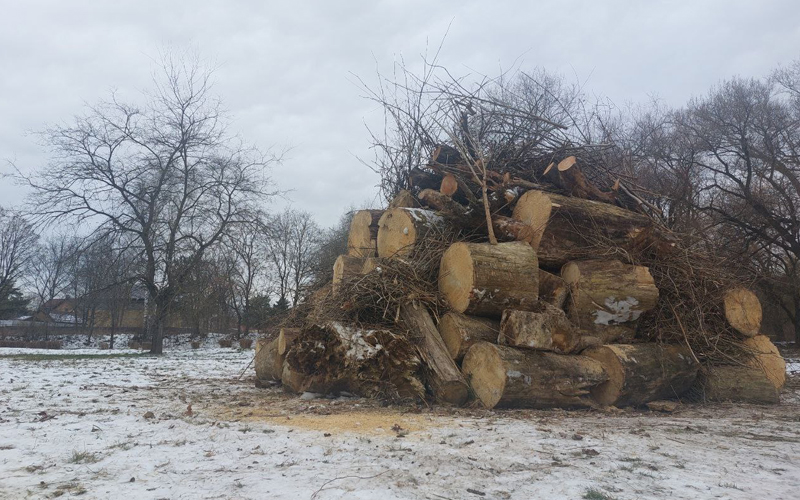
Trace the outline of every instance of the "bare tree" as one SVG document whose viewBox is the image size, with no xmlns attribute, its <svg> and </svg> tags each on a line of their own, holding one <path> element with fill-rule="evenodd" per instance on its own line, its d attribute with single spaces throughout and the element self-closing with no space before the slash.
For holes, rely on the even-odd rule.
<svg viewBox="0 0 800 500">
<path fill-rule="evenodd" d="M 40 310 L 52 300 L 64 295 L 69 290 L 70 284 L 69 267 L 78 247 L 76 240 L 65 236 L 56 235 L 48 238 L 37 246 L 28 263 L 25 274 L 26 285 L 35 293 L 37 305 Z M 45 340 L 49 335 L 49 325 L 45 324 Z"/>
<path fill-rule="evenodd" d="M 298 304 L 305 290 L 311 284 L 315 268 L 314 256 L 319 242 L 320 229 L 308 212 L 288 209 L 273 217 L 267 224 L 267 250 L 272 271 L 275 275 L 279 299 L 279 303 L 290 303 L 293 307 Z"/>
<path fill-rule="evenodd" d="M 20 215 L 4 209 L 0 206 L 0 304 L 5 303 L 17 290 L 21 276 L 32 255 L 38 238 L 31 224 Z"/>
<path fill-rule="evenodd" d="M 268 292 L 265 279 L 268 264 L 266 250 L 265 232 L 263 223 L 257 221 L 251 224 L 242 226 L 229 235 L 225 245 L 222 249 L 223 254 L 220 259 L 227 275 L 229 288 L 228 295 L 231 307 L 236 315 L 237 323 L 237 337 L 248 334 L 252 325 L 251 302 L 257 292 L 264 293 Z"/>
<path fill-rule="evenodd" d="M 141 106 L 124 103 L 114 94 L 110 101 L 90 108 L 85 115 L 76 118 L 73 124 L 54 127 L 44 132 L 44 139 L 52 147 L 53 159 L 50 165 L 30 176 L 17 173 L 34 190 L 30 200 L 32 210 L 40 219 L 52 222 L 67 219 L 95 226 L 95 234 L 108 234 L 129 242 L 143 264 L 135 277 L 148 291 L 151 314 L 152 353 L 163 353 L 163 330 L 169 309 L 183 283 L 209 252 L 236 226 L 253 220 L 259 204 L 268 196 L 266 170 L 275 159 L 243 145 L 227 133 L 219 100 L 211 94 L 210 74 L 195 60 L 176 60 L 167 55 L 164 60 L 161 76 Z"/>
</svg>

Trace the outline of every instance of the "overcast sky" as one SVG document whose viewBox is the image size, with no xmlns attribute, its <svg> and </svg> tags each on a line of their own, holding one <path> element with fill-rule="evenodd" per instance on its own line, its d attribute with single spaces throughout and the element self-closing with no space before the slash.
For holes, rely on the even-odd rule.
<svg viewBox="0 0 800 500">
<path fill-rule="evenodd" d="M 417 61 L 427 44 L 437 45 L 451 25 L 440 62 L 460 73 L 495 74 L 516 64 L 523 70 L 539 67 L 587 82 L 587 88 L 620 104 L 643 101 L 653 94 L 676 106 L 730 75 L 762 76 L 778 65 L 800 57 L 800 5 L 797 0 L 589 1 L 413 1 L 209 1 L 68 1 L 2 0 L 0 4 L 0 157 L 29 170 L 47 162 L 47 156 L 31 132 L 79 114 L 84 104 L 107 96 L 112 87 L 131 97 L 150 84 L 153 61 L 165 46 L 197 48 L 202 58 L 217 62 L 216 90 L 233 116 L 232 129 L 261 148 L 294 146 L 283 164 L 272 175 L 281 189 L 289 189 L 292 205 L 312 212 L 322 224 L 331 225 L 349 205 L 362 205 L 375 199 L 377 178 L 356 157 L 371 158 L 364 122 L 374 122 L 380 110 L 362 98 L 351 72 L 373 82 L 376 65 L 387 71 L 398 56 Z M 0 179 L 0 206 L 21 202 L 22 193 L 7 180 Z"/>
</svg>

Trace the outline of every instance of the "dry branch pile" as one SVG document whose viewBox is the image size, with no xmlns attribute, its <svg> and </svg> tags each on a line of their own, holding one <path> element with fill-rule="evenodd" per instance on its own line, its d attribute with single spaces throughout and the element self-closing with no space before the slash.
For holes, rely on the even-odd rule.
<svg viewBox="0 0 800 500">
<path fill-rule="evenodd" d="M 493 170 L 466 150 L 437 145 L 426 168 L 412 171 L 409 191 L 400 192 L 385 211 L 360 211 L 352 219 L 348 254 L 336 260 L 332 285 L 316 293 L 305 307 L 306 314 L 297 330 L 284 330 L 278 340 L 258 348 L 256 367 L 262 381 L 279 379 L 294 392 L 344 392 L 396 400 L 429 400 L 461 406 L 474 399 L 487 407 L 551 407 L 638 406 L 654 400 L 677 398 L 689 393 L 709 398 L 775 402 L 783 382 L 783 361 L 767 337 L 759 335 L 762 311 L 757 298 L 718 264 L 663 227 L 642 208 L 642 201 L 618 181 L 600 189 L 587 173 L 597 150 L 554 151 L 548 158 L 527 156 L 504 162 L 502 170 Z"/>
</svg>

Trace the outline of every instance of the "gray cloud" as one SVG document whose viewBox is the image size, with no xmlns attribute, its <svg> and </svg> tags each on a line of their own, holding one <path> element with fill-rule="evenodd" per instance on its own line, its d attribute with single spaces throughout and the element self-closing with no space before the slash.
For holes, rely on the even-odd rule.
<svg viewBox="0 0 800 500">
<path fill-rule="evenodd" d="M 0 158 L 12 159 L 23 168 L 34 168 L 47 161 L 47 153 L 28 132 L 79 114 L 84 102 L 94 102 L 116 87 L 125 96 L 149 86 L 153 60 L 164 46 L 196 46 L 202 56 L 217 61 L 216 88 L 234 118 L 231 128 L 259 147 L 294 145 L 283 165 L 272 173 L 281 188 L 291 189 L 291 204 L 312 211 L 324 224 L 330 224 L 351 204 L 359 205 L 374 199 L 377 177 L 355 159 L 371 157 L 364 121 L 372 122 L 380 115 L 375 106 L 361 98 L 350 72 L 374 81 L 375 65 L 386 71 L 400 55 L 415 63 L 429 42 L 435 46 L 451 24 L 441 61 L 458 72 L 496 73 L 517 63 L 523 70 L 537 66 L 588 82 L 586 88 L 620 103 L 644 101 L 651 93 L 676 106 L 729 75 L 763 76 L 777 65 L 797 58 L 800 45 L 800 9 L 794 1 L 616 1 L 594 2 L 560 1 L 407 1 L 291 2 L 229 1 L 160 2 L 154 1 L 68 2 L 52 1 L 5 2 L 0 28 Z M 0 204 L 19 203 L 22 193 L 4 179 L 0 183 Z"/>
</svg>

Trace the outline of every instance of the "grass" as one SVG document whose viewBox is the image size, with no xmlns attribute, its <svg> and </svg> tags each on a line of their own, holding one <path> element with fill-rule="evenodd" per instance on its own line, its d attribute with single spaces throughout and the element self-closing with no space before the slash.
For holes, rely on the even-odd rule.
<svg viewBox="0 0 800 500">
<path fill-rule="evenodd" d="M 10 354 L 0 355 L 0 359 L 8 359 L 26 361 L 70 360 L 100 359 L 123 358 L 133 358 L 149 356 L 149 353 L 110 353 L 106 354 Z"/>
<path fill-rule="evenodd" d="M 582 498 L 586 500 L 615 500 L 614 498 L 606 494 L 599 490 L 593 488 L 589 488 L 584 494 Z"/>
<path fill-rule="evenodd" d="M 72 455 L 68 461 L 70 463 L 82 464 L 83 463 L 95 463 L 101 459 L 98 454 L 91 453 L 84 451 L 82 452 L 75 450 Z"/>
</svg>

